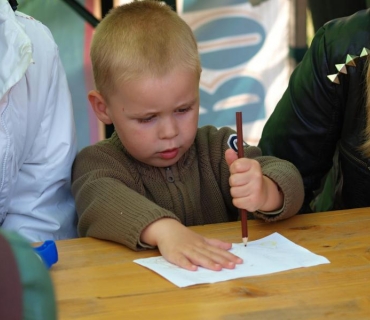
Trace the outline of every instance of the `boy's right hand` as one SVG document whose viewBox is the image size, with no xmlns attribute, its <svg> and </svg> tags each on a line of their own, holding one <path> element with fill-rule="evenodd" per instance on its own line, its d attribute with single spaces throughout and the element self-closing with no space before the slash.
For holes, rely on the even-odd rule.
<svg viewBox="0 0 370 320">
<path fill-rule="evenodd" d="M 231 248 L 232 244 L 218 240 L 205 238 L 189 229 L 176 220 L 169 218 L 163 218 L 154 222 L 144 229 L 141 235 L 141 241 L 153 246 L 157 246 L 163 257 L 168 261 L 190 271 L 196 271 L 199 266 L 212 270 L 218 271 L 224 268 L 229 269 L 235 268 L 235 265 L 243 263 L 242 259 L 227 251 Z"/>
</svg>

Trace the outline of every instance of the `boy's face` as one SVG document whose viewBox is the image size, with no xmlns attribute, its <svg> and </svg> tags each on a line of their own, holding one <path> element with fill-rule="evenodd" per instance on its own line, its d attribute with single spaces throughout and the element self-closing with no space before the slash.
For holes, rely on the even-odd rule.
<svg viewBox="0 0 370 320">
<path fill-rule="evenodd" d="M 178 68 L 163 77 L 155 78 L 143 78 L 122 84 L 114 95 L 110 98 L 110 102 L 106 109 L 106 115 L 114 125 L 116 131 L 122 143 L 130 154 L 138 160 L 149 165 L 160 167 L 166 167 L 175 164 L 191 146 L 195 138 L 198 124 L 199 106 L 199 78 L 194 72 Z"/>
</svg>

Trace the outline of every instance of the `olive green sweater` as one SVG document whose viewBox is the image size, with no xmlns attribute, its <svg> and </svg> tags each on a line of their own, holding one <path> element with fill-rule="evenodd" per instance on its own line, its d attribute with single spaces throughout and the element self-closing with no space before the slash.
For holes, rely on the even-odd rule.
<svg viewBox="0 0 370 320">
<path fill-rule="evenodd" d="M 223 154 L 229 147 L 227 143 L 228 139 L 235 131 L 226 127 L 219 130 L 214 127 L 206 126 L 198 130 L 195 141 L 192 146 L 176 164 L 168 168 L 153 167 L 137 161 L 126 151 L 115 132 L 111 138 L 85 148 L 78 155 L 74 164 L 72 189 L 79 218 L 78 228 L 80 236 L 89 236 L 114 241 L 136 250 L 147 246 L 140 242 L 140 235 L 143 229 L 153 222 L 164 217 L 173 218 L 188 226 L 234 221 L 238 219 L 238 209 L 233 206 L 229 183 L 229 169 Z M 302 204 L 304 195 L 302 179 L 298 171 L 291 163 L 269 156 L 263 157 L 259 148 L 245 145 L 245 157 L 256 159 L 261 165 L 263 174 L 277 183 L 284 194 L 284 208 L 277 214 L 271 215 L 255 212 L 256 217 L 269 221 L 284 219 L 296 214 Z"/>
</svg>

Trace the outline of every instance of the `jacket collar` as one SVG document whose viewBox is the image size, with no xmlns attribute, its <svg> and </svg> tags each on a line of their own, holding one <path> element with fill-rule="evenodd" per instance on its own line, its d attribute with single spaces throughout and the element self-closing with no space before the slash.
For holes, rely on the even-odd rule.
<svg viewBox="0 0 370 320">
<path fill-rule="evenodd" d="M 1 51 L 0 60 L 0 101 L 11 87 L 15 85 L 23 76 L 32 61 L 32 45 L 31 41 L 25 32 L 22 24 L 18 22 L 16 16 L 7 0 L 0 0 L 0 53 Z"/>
</svg>

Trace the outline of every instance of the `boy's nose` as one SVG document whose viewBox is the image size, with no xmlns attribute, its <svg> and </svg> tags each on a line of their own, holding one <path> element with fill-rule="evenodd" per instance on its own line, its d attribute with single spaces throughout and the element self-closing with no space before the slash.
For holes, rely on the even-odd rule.
<svg viewBox="0 0 370 320">
<path fill-rule="evenodd" d="M 173 118 L 175 117 L 171 117 L 161 122 L 159 135 L 160 139 L 169 139 L 173 138 L 178 135 L 179 132 L 178 127 L 177 120 Z"/>
</svg>

